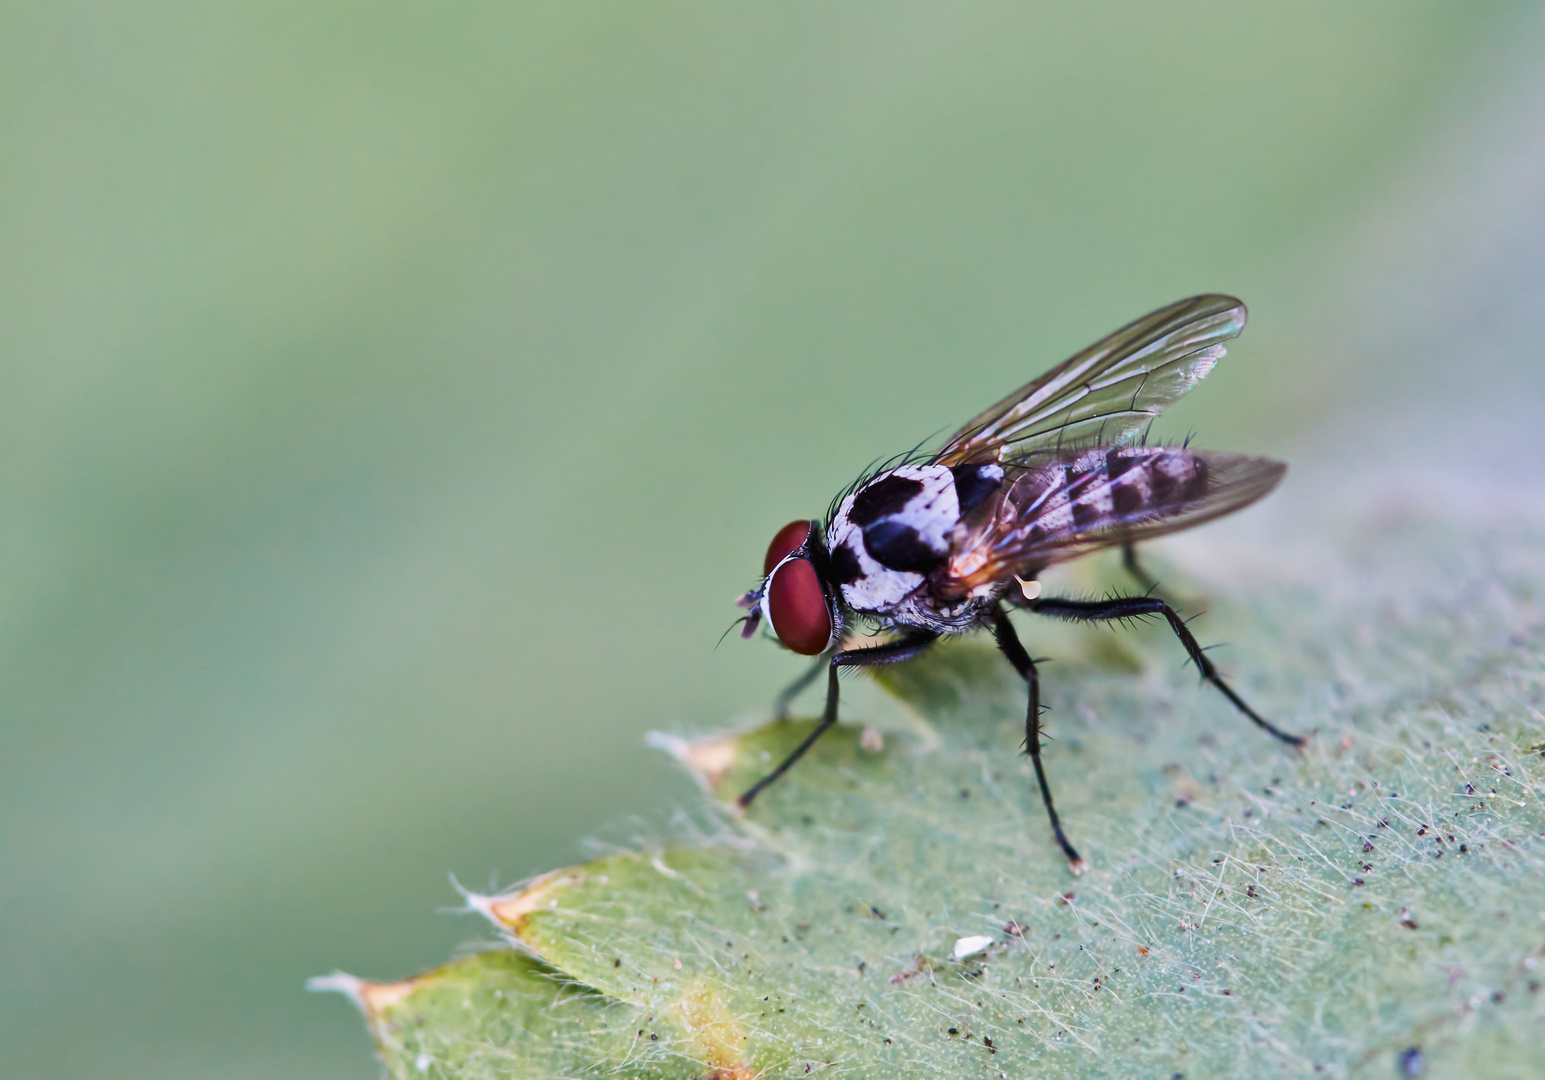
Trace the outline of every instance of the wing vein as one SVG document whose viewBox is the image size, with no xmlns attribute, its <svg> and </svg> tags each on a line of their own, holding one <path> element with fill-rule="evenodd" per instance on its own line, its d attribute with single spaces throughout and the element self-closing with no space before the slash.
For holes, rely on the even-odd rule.
<svg viewBox="0 0 1545 1080">
<path fill-rule="evenodd" d="M 1146 424 L 1203 378 L 1225 351 L 1223 342 L 1238 335 L 1248 317 L 1243 303 L 1232 297 L 1208 294 L 1177 302 L 1133 322 L 1084 350 L 978 415 L 957 431 L 931 460 L 938 464 L 1016 460 L 1093 442 L 1114 446 L 1130 442 Z"/>
</svg>

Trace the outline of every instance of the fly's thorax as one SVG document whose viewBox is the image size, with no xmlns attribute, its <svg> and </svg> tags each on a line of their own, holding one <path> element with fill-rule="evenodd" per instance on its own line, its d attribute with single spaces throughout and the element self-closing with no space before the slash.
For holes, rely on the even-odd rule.
<svg viewBox="0 0 1545 1080">
<path fill-rule="evenodd" d="M 830 580 L 840 589 L 844 600 L 857 611 L 887 614 L 921 589 L 930 574 L 947 563 L 954 535 L 963 515 L 1000 487 L 1004 471 L 995 464 L 948 467 L 939 465 L 908 465 L 885 471 L 860 485 L 840 503 L 833 518 L 828 541 Z"/>
</svg>

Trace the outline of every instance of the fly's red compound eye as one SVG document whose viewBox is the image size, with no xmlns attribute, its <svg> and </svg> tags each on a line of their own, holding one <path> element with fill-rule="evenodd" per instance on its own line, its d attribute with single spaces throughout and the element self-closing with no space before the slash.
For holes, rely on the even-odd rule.
<svg viewBox="0 0 1545 1080">
<path fill-rule="evenodd" d="M 785 557 L 805 543 L 809 536 L 810 528 L 810 521 L 794 521 L 780 529 L 770 544 L 764 560 L 764 576 L 770 573 Z"/>
<path fill-rule="evenodd" d="M 833 630 L 832 618 L 816 572 L 808 560 L 797 558 L 781 563 L 767 585 L 766 606 L 770 623 L 779 640 L 794 652 L 805 655 L 818 655 L 827 649 Z"/>
</svg>

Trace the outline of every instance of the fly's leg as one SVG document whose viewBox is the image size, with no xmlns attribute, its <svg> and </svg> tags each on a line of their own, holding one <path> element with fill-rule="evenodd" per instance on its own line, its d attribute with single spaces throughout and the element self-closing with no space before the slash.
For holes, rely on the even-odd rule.
<svg viewBox="0 0 1545 1080">
<path fill-rule="evenodd" d="M 868 666 L 898 662 L 915 657 L 936 640 L 939 635 L 926 631 L 914 631 L 898 639 L 878 646 L 835 652 L 827 663 L 828 677 L 827 697 L 823 716 L 815 730 L 774 769 L 735 800 L 739 808 L 746 809 L 763 789 L 783 775 L 837 720 L 839 693 L 838 668 Z"/>
<path fill-rule="evenodd" d="M 1128 542 L 1122 546 L 1122 565 L 1126 572 L 1148 593 L 1153 593 L 1158 589 L 1159 583 L 1141 564 L 1138 557 L 1135 544 Z"/>
<path fill-rule="evenodd" d="M 774 713 L 775 720 L 782 721 L 788 719 L 793 700 L 813 682 L 829 662 L 831 654 L 827 653 L 817 657 L 809 669 L 781 691 L 775 700 Z"/>
<path fill-rule="evenodd" d="M 1296 747 L 1304 746 L 1305 738 L 1281 730 L 1254 711 L 1221 677 L 1184 622 L 1166 602 L 1155 597 L 1126 597 L 1100 601 L 1078 601 L 1052 598 L 1033 601 L 1026 606 L 1039 613 L 1074 621 L 1115 621 L 1157 615 L 1162 616 L 1179 639 L 1204 680 L 1211 683 L 1242 713 L 1264 730 L 1280 740 Z"/>
<path fill-rule="evenodd" d="M 1042 731 L 1039 719 L 1041 710 L 1038 675 L 1035 663 L 1023 647 L 1006 613 L 1000 610 L 994 622 L 993 630 L 1000 650 L 1028 684 L 1028 707 L 1026 721 L 1026 749 L 1032 761 L 1042 797 L 1056 841 L 1067 858 L 1073 874 L 1081 874 L 1088 866 L 1068 840 L 1057 815 L 1041 759 L 1041 743 Z"/>
</svg>

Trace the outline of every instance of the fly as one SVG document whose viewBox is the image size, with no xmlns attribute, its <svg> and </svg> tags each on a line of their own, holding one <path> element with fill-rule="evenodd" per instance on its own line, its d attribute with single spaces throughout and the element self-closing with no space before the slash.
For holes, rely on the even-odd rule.
<svg viewBox="0 0 1545 1080">
<path fill-rule="evenodd" d="M 1208 373 L 1246 323 L 1246 307 L 1232 296 L 1201 295 L 1166 306 L 1116 331 L 972 418 L 932 454 L 913 454 L 862 478 L 837 497 L 825 520 L 796 520 L 778 531 L 766 553 L 761 582 L 739 599 L 748 612 L 742 636 L 751 637 L 764 617 L 781 644 L 818 662 L 778 697 L 778 715 L 824 668 L 828 674 L 825 706 L 819 725 L 788 757 L 737 799 L 742 808 L 789 769 L 838 718 L 839 669 L 901 662 L 916 657 L 943 636 L 989 629 L 1003 655 L 1029 686 L 1025 744 L 1056 841 L 1076 874 L 1087 866 L 1065 835 L 1042 767 L 1039 674 L 1007 615 L 1011 606 L 1074 622 L 1163 617 L 1205 679 L 1260 728 L 1289 745 L 1302 746 L 1305 738 L 1281 730 L 1253 710 L 1221 677 L 1180 616 L 1154 592 L 1136 559 L 1135 545 L 1242 509 L 1274 489 L 1287 467 L 1270 459 L 1146 443 L 1142 437 L 1151 421 Z M 1047 566 L 1119 546 L 1128 572 L 1148 586 L 1146 594 L 1084 601 L 1044 596 L 1038 577 Z M 859 618 L 894 636 L 879 645 L 843 649 L 844 630 Z"/>
</svg>

